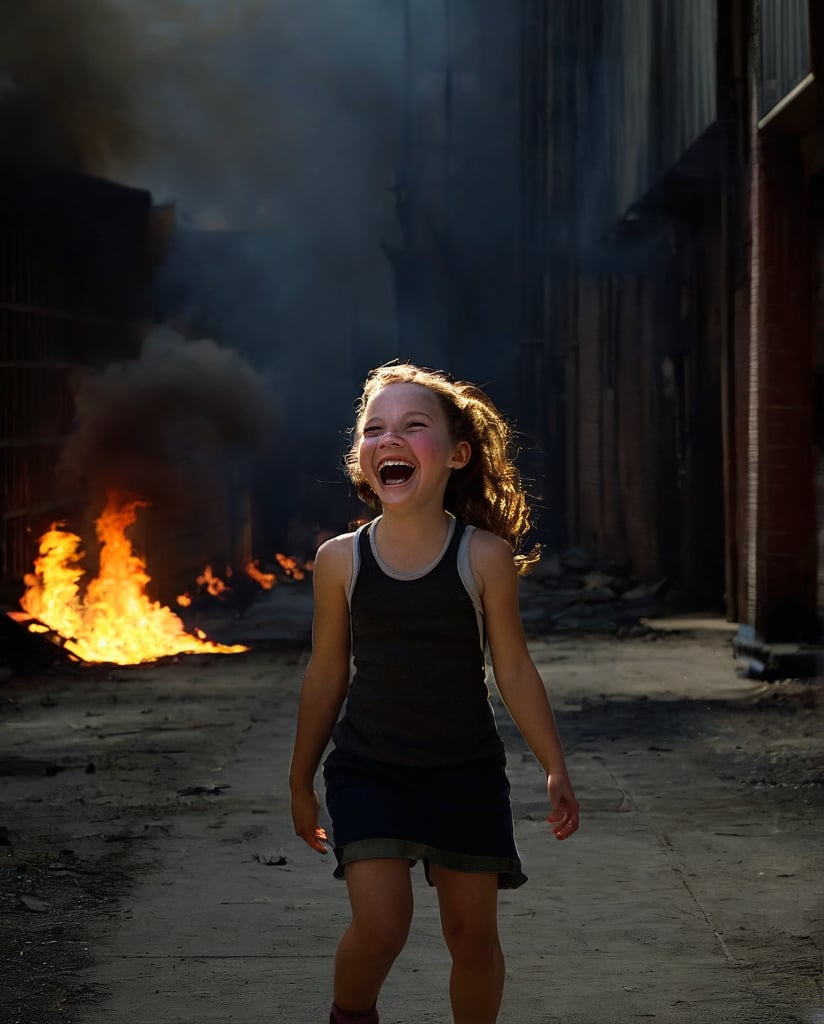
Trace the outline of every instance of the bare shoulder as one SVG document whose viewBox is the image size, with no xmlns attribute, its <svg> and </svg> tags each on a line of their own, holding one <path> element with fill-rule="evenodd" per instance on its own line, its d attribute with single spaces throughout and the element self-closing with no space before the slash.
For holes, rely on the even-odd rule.
<svg viewBox="0 0 824 1024">
<path fill-rule="evenodd" d="M 513 550 L 508 541 L 486 530 L 476 528 L 472 534 L 469 551 L 470 564 L 474 575 L 482 587 L 516 576 Z"/>
<path fill-rule="evenodd" d="M 333 561 L 341 558 L 345 555 L 351 557 L 351 552 L 354 533 L 348 532 L 333 537 L 323 542 L 318 549 L 316 555 L 316 560 L 319 558 L 325 561 Z"/>
<path fill-rule="evenodd" d="M 343 674 L 343 665 L 348 664 L 349 652 L 349 611 L 347 594 L 352 565 L 351 548 L 351 534 L 343 534 L 326 541 L 319 547 L 314 561 L 313 580 L 314 613 L 313 618 L 311 667 L 330 674 L 335 678 Z"/>
<path fill-rule="evenodd" d="M 336 536 L 326 541 L 318 548 L 314 562 L 314 577 L 316 584 L 325 582 L 346 584 L 351 573 L 352 565 L 352 544 L 354 534 L 350 532 Z"/>
<path fill-rule="evenodd" d="M 495 561 L 514 563 L 513 549 L 507 540 L 489 531 L 479 528 L 474 528 L 472 535 L 470 549 L 470 557 Z"/>
</svg>

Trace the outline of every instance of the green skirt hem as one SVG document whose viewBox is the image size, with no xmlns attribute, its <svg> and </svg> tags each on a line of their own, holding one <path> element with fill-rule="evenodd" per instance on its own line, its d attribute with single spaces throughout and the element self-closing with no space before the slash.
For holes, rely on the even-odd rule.
<svg viewBox="0 0 824 1024">
<path fill-rule="evenodd" d="M 419 860 L 423 862 L 426 879 L 429 885 L 433 884 L 430 875 L 430 863 L 451 870 L 472 873 L 490 873 L 498 875 L 499 889 L 516 889 L 528 881 L 518 859 L 463 854 L 439 849 L 425 844 L 397 838 L 370 838 L 351 842 L 334 850 L 338 862 L 334 874 L 336 878 L 343 879 L 345 866 L 356 861 L 391 858 L 408 860 L 412 866 Z"/>
</svg>

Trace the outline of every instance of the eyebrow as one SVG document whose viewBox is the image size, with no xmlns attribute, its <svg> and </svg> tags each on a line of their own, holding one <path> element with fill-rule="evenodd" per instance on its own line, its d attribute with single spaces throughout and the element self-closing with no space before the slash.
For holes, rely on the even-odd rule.
<svg viewBox="0 0 824 1024">
<path fill-rule="evenodd" d="M 408 419 L 414 417 L 424 417 L 430 420 L 434 419 L 432 414 L 424 411 L 408 410 L 402 414 L 402 419 Z M 382 421 L 382 417 L 376 416 L 371 416 L 366 420 L 364 421 L 363 426 L 365 428 L 370 425 L 374 425 Z"/>
</svg>

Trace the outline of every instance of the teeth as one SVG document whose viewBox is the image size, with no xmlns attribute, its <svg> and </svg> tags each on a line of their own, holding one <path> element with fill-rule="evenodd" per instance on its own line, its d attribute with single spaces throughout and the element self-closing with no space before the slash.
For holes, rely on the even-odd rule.
<svg viewBox="0 0 824 1024">
<path fill-rule="evenodd" d="M 383 484 L 387 486 L 392 486 L 404 483 L 414 474 L 415 470 L 414 464 L 402 459 L 385 459 L 378 464 L 378 474 Z M 391 471 L 396 468 L 405 470 L 405 474 L 395 474 Z"/>
</svg>

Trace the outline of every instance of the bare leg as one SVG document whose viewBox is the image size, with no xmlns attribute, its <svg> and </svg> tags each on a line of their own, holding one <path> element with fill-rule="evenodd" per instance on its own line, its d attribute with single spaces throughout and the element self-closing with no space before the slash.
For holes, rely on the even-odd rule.
<svg viewBox="0 0 824 1024">
<path fill-rule="evenodd" d="M 432 880 L 437 889 L 443 933 L 452 958 L 450 993 L 454 1024 L 495 1024 L 500 1006 L 504 980 L 504 960 L 498 936 L 497 921 L 498 878 L 496 874 L 482 874 L 452 871 L 432 864 L 430 871 Z"/>
<path fill-rule="evenodd" d="M 393 963 L 405 945 L 412 917 L 413 901 L 409 862 L 404 859 L 372 859 L 346 864 L 345 874 L 352 914 L 352 921 L 340 941 L 335 958 L 334 1001 L 340 1008 L 351 1012 L 368 1010 L 375 1004 L 381 987 Z"/>
</svg>

